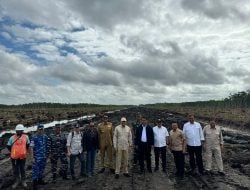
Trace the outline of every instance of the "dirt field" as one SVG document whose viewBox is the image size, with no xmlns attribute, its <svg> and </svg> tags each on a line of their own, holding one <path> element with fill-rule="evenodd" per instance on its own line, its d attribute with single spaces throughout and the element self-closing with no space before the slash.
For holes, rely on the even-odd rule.
<svg viewBox="0 0 250 190">
<path fill-rule="evenodd" d="M 160 170 L 151 174 L 146 172 L 145 174 L 141 175 L 139 173 L 139 164 L 133 165 L 133 150 L 131 150 L 129 166 L 129 171 L 133 177 L 127 178 L 121 174 L 119 179 L 114 179 L 114 174 L 112 174 L 107 170 L 102 174 L 97 174 L 90 178 L 84 177 L 80 177 L 75 181 L 70 180 L 64 181 L 60 178 L 58 179 L 56 184 L 51 183 L 50 162 L 48 162 L 46 169 L 46 179 L 49 183 L 43 187 L 39 185 L 39 189 L 43 189 L 47 190 L 58 189 L 66 190 L 75 189 L 106 190 L 140 190 L 153 189 L 157 190 L 170 189 L 176 189 L 180 190 L 193 189 L 250 189 L 250 145 L 250 136 L 245 132 L 238 131 L 238 132 L 224 130 L 225 142 L 225 146 L 223 156 L 225 170 L 226 176 L 218 176 L 215 167 L 213 176 L 191 176 L 187 174 L 184 179 L 179 179 L 174 177 L 175 169 L 174 162 L 171 152 L 167 151 L 167 175 Z M 163 118 L 165 121 L 165 126 L 169 127 L 171 120 L 179 120 L 180 124 L 185 122 L 185 118 L 180 115 L 171 115 L 168 111 L 136 107 L 110 114 L 110 120 L 114 126 L 118 125 L 121 116 L 126 116 L 130 127 L 136 120 L 138 115 L 142 114 L 147 116 L 152 126 L 156 118 Z M 6 157 L 7 151 L 3 149 L 2 154 L 2 160 L 0 160 L 0 189 L 10 189 L 10 186 L 13 182 L 11 172 L 10 160 Z M 26 166 L 27 166 L 27 179 L 30 190 L 31 188 L 31 164 L 28 158 Z M 99 155 L 97 155 L 96 168 L 96 172 L 98 171 Z M 188 156 L 186 156 L 186 170 L 189 170 L 188 160 Z M 154 155 L 152 150 L 152 166 L 154 169 Z M 96 122 L 99 123 L 99 118 L 96 118 Z M 76 171 L 78 168 L 76 164 Z"/>
</svg>

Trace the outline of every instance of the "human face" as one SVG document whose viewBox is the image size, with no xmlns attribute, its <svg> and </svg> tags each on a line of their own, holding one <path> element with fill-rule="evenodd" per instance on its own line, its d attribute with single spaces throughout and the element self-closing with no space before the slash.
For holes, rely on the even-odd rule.
<svg viewBox="0 0 250 190">
<path fill-rule="evenodd" d="M 44 131 L 44 129 L 38 129 L 37 132 L 38 130 L 38 134 L 42 134 Z"/>
<path fill-rule="evenodd" d="M 58 135 L 61 131 L 61 128 L 60 127 L 56 127 L 55 131 Z"/>
<path fill-rule="evenodd" d="M 146 118 L 142 118 L 142 125 L 146 126 L 147 124 L 147 119 Z"/>
<path fill-rule="evenodd" d="M 172 128 L 174 131 L 178 128 L 178 124 L 176 123 L 172 123 Z"/>
<path fill-rule="evenodd" d="M 162 122 L 160 121 L 158 121 L 157 124 L 158 127 L 161 127 L 162 126 Z"/>
<path fill-rule="evenodd" d="M 21 136 L 23 133 L 23 131 L 21 130 L 17 130 L 16 132 L 17 136 Z"/>
<path fill-rule="evenodd" d="M 103 122 L 106 124 L 108 121 L 108 117 L 103 117 Z"/>
<path fill-rule="evenodd" d="M 190 114 L 189 117 L 189 119 L 190 123 L 194 123 L 194 115 Z"/>
<path fill-rule="evenodd" d="M 215 128 L 215 121 L 210 121 L 210 124 L 211 128 Z"/>
<path fill-rule="evenodd" d="M 75 130 L 78 134 L 80 131 L 80 127 L 75 127 Z"/>
<path fill-rule="evenodd" d="M 124 126 L 126 125 L 126 121 L 121 121 L 121 125 Z"/>
</svg>

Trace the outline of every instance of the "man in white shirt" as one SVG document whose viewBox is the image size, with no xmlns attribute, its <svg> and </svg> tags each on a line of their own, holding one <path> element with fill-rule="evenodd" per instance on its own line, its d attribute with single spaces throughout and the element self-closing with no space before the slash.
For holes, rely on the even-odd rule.
<svg viewBox="0 0 250 190">
<path fill-rule="evenodd" d="M 201 125 L 200 124 L 200 123 L 194 121 L 194 116 L 193 114 L 189 114 L 189 122 L 185 123 L 183 127 L 183 134 L 184 134 L 187 146 L 187 150 L 189 154 L 189 161 L 191 169 L 191 172 L 193 175 L 197 164 L 198 168 L 200 174 L 203 174 L 203 170 L 204 170 L 203 166 L 202 155 L 202 141 L 204 141 L 204 137 Z"/>
<path fill-rule="evenodd" d="M 161 119 L 158 119 L 157 122 L 157 126 L 153 127 L 154 139 L 154 144 L 155 162 L 155 170 L 153 171 L 158 171 L 159 169 L 159 158 L 161 154 L 162 166 L 162 171 L 165 172 L 166 172 L 166 147 L 168 139 L 167 139 L 169 135 L 168 131 L 167 131 L 166 127 L 162 126 L 162 122 Z"/>
<path fill-rule="evenodd" d="M 76 158 L 78 158 L 81 164 L 81 176 L 84 176 L 85 170 L 85 161 L 83 153 L 82 140 L 83 136 L 81 132 L 80 131 L 80 125 L 78 124 L 76 124 L 74 128 L 74 131 L 70 132 L 67 139 L 67 153 L 70 158 L 70 170 L 72 178 L 73 180 L 77 179 L 75 177 L 74 167 Z"/>
</svg>

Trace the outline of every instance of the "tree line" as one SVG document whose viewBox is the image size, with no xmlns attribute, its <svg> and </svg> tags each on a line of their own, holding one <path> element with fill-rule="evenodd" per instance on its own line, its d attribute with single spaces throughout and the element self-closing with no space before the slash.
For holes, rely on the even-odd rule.
<svg viewBox="0 0 250 190">
<path fill-rule="evenodd" d="M 228 95 L 230 96 L 222 100 L 216 100 L 200 101 L 192 102 L 174 103 L 164 103 L 152 104 L 148 104 L 151 106 L 157 106 L 155 107 L 162 106 L 169 106 L 174 107 L 172 106 L 193 107 L 216 107 L 235 108 L 250 108 L 250 90 L 246 90 L 248 91 L 243 91 Z"/>
<path fill-rule="evenodd" d="M 67 108 L 65 109 L 71 108 L 75 109 L 82 108 L 116 108 L 118 109 L 122 106 L 116 105 L 103 105 L 97 104 L 81 103 L 75 104 L 57 103 L 53 103 L 41 102 L 39 103 L 32 103 L 16 105 L 8 105 L 0 104 L 0 108 L 17 108 L 34 109 L 38 109 L 55 108 Z M 124 105 L 121 107 L 126 107 L 128 106 Z"/>
</svg>

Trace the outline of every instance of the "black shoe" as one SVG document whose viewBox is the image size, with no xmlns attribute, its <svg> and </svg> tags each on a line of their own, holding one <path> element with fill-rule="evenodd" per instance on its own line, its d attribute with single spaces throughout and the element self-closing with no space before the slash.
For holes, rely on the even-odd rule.
<svg viewBox="0 0 250 190">
<path fill-rule="evenodd" d="M 122 174 L 126 177 L 131 177 L 131 175 L 127 173 Z"/>
<path fill-rule="evenodd" d="M 166 173 L 166 169 L 162 169 L 162 172 Z"/>
<path fill-rule="evenodd" d="M 41 178 L 38 179 L 38 184 L 41 185 L 46 185 L 48 183 L 46 182 Z"/>
<path fill-rule="evenodd" d="M 61 178 L 64 180 L 69 180 L 69 179 L 66 175 Z"/>
<path fill-rule="evenodd" d="M 140 170 L 139 173 L 141 176 L 144 172 L 144 170 Z"/>
<path fill-rule="evenodd" d="M 154 172 L 158 171 L 160 169 L 157 167 L 155 167 Z"/>
<path fill-rule="evenodd" d="M 148 172 L 151 173 L 152 173 L 152 169 L 148 169 Z"/>
<path fill-rule="evenodd" d="M 115 170 L 111 168 L 110 167 L 110 172 L 113 174 L 115 174 Z"/>
<path fill-rule="evenodd" d="M 52 183 L 56 183 L 56 174 L 53 174 L 53 176 L 52 180 L 53 178 Z"/>
<path fill-rule="evenodd" d="M 76 178 L 73 174 L 72 176 L 72 180 L 76 180 Z"/>
<path fill-rule="evenodd" d="M 119 174 L 115 174 L 115 179 L 118 179 L 119 178 Z"/>
<path fill-rule="evenodd" d="M 218 171 L 218 174 L 221 176 L 225 176 L 225 173 L 221 171 Z"/>
<path fill-rule="evenodd" d="M 99 172 L 98 170 L 98 174 L 104 173 L 105 169 L 106 168 L 102 168 Z"/>
<path fill-rule="evenodd" d="M 37 185 L 38 181 L 37 180 L 33 180 L 32 184 L 33 188 L 33 190 L 37 190 L 37 187 L 38 183 Z"/>
<path fill-rule="evenodd" d="M 192 176 L 196 175 L 195 171 L 196 170 L 192 169 L 188 171 L 187 170 L 187 174 L 192 175 Z"/>
</svg>

